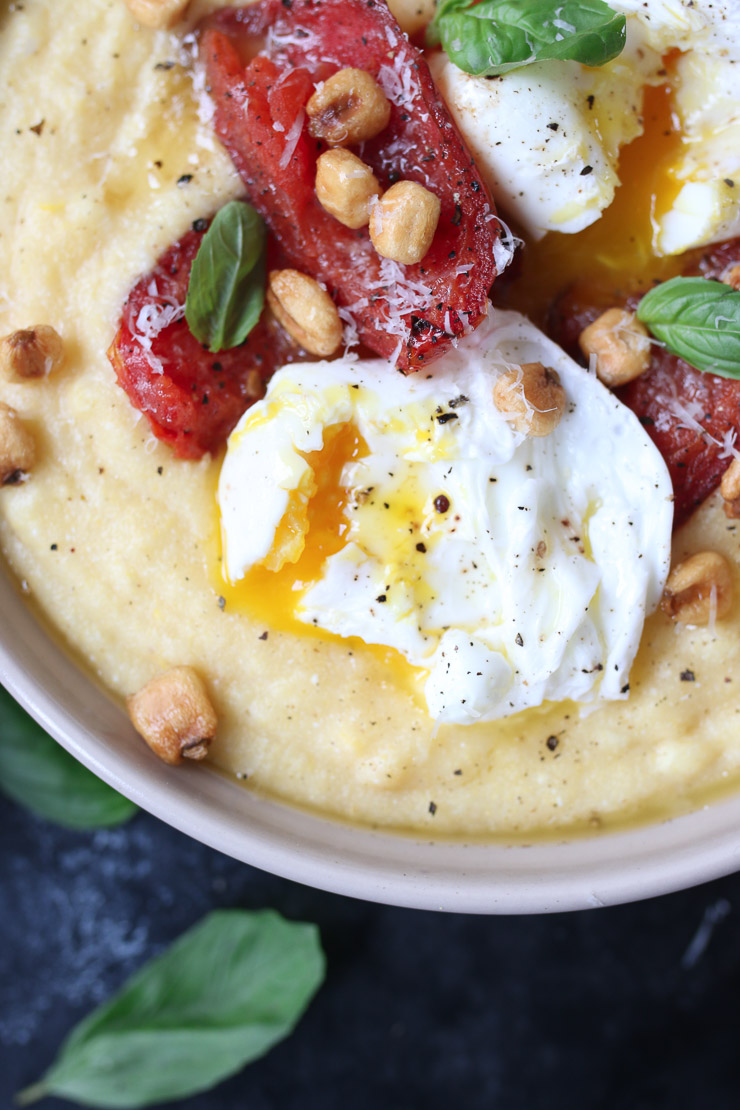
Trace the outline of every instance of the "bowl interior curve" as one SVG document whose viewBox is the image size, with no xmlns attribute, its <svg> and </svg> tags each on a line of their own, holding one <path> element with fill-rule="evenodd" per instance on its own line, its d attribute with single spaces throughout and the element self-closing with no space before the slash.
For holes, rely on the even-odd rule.
<svg viewBox="0 0 740 1110">
<path fill-rule="evenodd" d="M 348 826 L 257 797 L 222 775 L 203 767 L 172 768 L 158 761 L 138 739 L 124 711 L 89 678 L 54 640 L 25 603 L 8 574 L 0 573 L 0 681 L 51 735 L 97 775 L 146 810 L 189 835 L 237 859 L 295 881 L 350 896 L 409 907 L 475 913 L 551 912 L 619 903 L 664 893 L 740 869 L 740 797 L 730 798 L 669 822 L 589 839 L 521 845 L 435 842 Z"/>
</svg>

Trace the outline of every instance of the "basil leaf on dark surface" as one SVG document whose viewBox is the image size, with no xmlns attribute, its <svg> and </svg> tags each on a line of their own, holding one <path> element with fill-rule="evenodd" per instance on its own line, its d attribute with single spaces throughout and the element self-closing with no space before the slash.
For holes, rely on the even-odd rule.
<svg viewBox="0 0 740 1110">
<path fill-rule="evenodd" d="M 75 759 L 51 737 L 0 686 L 0 789 L 15 801 L 42 817 L 66 827 L 83 829 L 117 825 L 129 820 L 137 811 L 137 807 L 102 781 Z"/>
<path fill-rule="evenodd" d="M 266 230 L 264 222 L 257 212 L 245 202 L 232 201 L 218 212 L 203 239 L 192 266 L 186 300 L 185 317 L 192 334 L 213 353 L 240 345 L 258 322 L 264 303 Z"/>
<path fill-rule="evenodd" d="M 428 31 L 427 40 L 429 45 L 441 44 L 452 61 L 462 70 L 473 75 L 498 76 L 536 61 L 551 60 L 574 60 L 589 66 L 601 66 L 622 52 L 626 39 L 626 16 L 615 12 L 602 0 L 484 0 L 471 6 L 471 0 L 443 0 Z"/>
<path fill-rule="evenodd" d="M 740 379 L 740 294 L 724 283 L 700 277 L 676 277 L 657 286 L 643 297 L 637 310 L 637 316 L 669 351 L 697 369 L 729 378 Z"/>
<path fill-rule="evenodd" d="M 211 913 L 173 943 L 167 951 L 138 970 L 114 997 L 96 1009 L 72 1031 L 45 1077 L 16 1096 L 21 1106 L 55 1094 L 101 1110 L 127 1110 L 179 1099 L 208 1089 L 262 1055 L 291 1032 L 324 978 L 325 962 L 315 925 L 289 922 L 273 911 L 218 910 Z"/>
</svg>

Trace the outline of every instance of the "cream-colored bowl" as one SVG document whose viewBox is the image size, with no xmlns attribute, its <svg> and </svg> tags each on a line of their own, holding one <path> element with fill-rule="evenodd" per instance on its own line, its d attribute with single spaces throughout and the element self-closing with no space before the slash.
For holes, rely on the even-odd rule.
<svg viewBox="0 0 740 1110">
<path fill-rule="evenodd" d="M 628 832 L 563 842 L 539 843 L 531 846 L 434 842 L 351 827 L 256 797 L 222 775 L 203 766 L 171 768 L 157 760 L 139 740 L 122 709 L 83 672 L 34 617 L 8 575 L 0 572 L 0 680 L 41 725 L 92 771 L 143 808 L 196 839 L 249 864 L 299 882 L 354 897 L 416 908 L 476 913 L 530 913 L 578 909 L 634 900 L 678 889 L 740 869 L 740 796 L 714 804 L 688 816 Z"/>
</svg>

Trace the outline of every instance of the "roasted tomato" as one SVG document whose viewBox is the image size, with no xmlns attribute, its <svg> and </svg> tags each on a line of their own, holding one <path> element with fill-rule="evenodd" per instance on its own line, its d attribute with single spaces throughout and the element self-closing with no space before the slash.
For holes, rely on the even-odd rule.
<svg viewBox="0 0 740 1110">
<path fill-rule="evenodd" d="M 203 24 L 201 48 L 216 109 L 215 126 L 245 184 L 248 201 L 259 210 L 280 242 L 290 265 L 325 283 L 351 329 L 355 323 L 360 341 L 407 372 L 420 369 L 449 346 L 453 338 L 475 327 L 487 310 L 487 296 L 495 275 L 500 226 L 480 176 L 435 87 L 423 55 L 408 42 L 382 0 L 263 0 L 247 8 L 222 10 Z M 367 229 L 351 230 L 326 213 L 315 196 L 316 160 L 323 147 L 309 133 L 305 107 L 317 84 L 346 66 L 365 70 L 379 83 L 391 104 L 390 123 L 374 138 L 353 149 L 372 169 L 383 189 L 402 178 L 417 182 L 434 192 L 441 201 L 441 216 L 432 246 L 419 264 L 403 266 L 380 257 L 371 244 Z"/>
<path fill-rule="evenodd" d="M 199 220 L 194 228 L 165 252 L 152 272 L 139 281 L 126 299 L 119 329 L 108 353 L 120 383 L 133 405 L 146 416 L 155 435 L 169 444 L 180 458 L 196 458 L 219 448 L 247 407 L 264 394 L 264 387 L 276 366 L 292 360 L 298 353 L 274 320 L 265 313 L 244 346 L 213 355 L 193 337 L 184 319 L 184 306 L 191 266 L 209 221 Z"/>
<path fill-rule="evenodd" d="M 635 412 L 665 459 L 673 482 L 675 501 L 674 525 L 679 526 L 717 486 L 732 457 L 729 448 L 740 429 L 740 382 L 696 370 L 680 359 L 656 345 L 653 349 L 650 368 L 637 379 L 615 391 L 621 400 Z M 574 357 L 582 360 L 578 346 L 578 337 L 583 329 L 609 307 L 623 302 L 633 310 L 641 300 L 638 295 L 622 301 L 601 294 L 596 304 L 581 290 L 573 290 L 559 301 L 551 316 L 551 334 Z M 740 263 L 740 239 L 734 239 L 709 248 L 698 258 L 693 255 L 684 273 L 720 279 L 733 264 Z"/>
</svg>

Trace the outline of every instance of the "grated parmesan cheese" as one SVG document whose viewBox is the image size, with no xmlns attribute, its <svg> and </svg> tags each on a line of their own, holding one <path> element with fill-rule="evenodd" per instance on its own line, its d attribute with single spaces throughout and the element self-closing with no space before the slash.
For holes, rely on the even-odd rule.
<svg viewBox="0 0 740 1110">
<path fill-rule="evenodd" d="M 279 167 L 284 170 L 288 165 L 292 157 L 301 135 L 305 118 L 305 111 L 301 109 L 285 138 L 285 147 L 279 162 Z"/>
<path fill-rule="evenodd" d="M 134 323 L 129 319 L 128 323 L 133 339 L 142 349 L 149 365 L 154 373 L 160 374 L 164 373 L 164 363 L 152 352 L 152 343 L 169 325 L 184 318 L 185 312 L 185 304 L 180 304 L 163 297 L 159 303 L 154 301 L 141 307 Z M 152 297 L 160 297 L 156 281 L 152 279 L 147 288 L 148 295 Z"/>
</svg>

